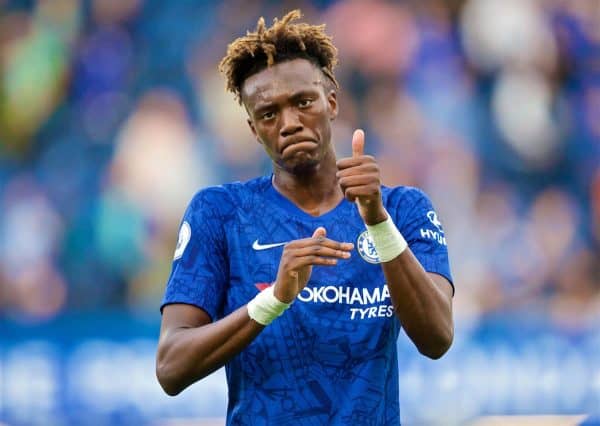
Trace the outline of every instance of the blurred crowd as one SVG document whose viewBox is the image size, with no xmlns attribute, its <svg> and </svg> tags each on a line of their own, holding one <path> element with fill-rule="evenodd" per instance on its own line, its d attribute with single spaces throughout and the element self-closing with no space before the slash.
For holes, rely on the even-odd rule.
<svg viewBox="0 0 600 426">
<path fill-rule="evenodd" d="M 340 114 L 333 127 L 338 156 L 350 155 L 351 132 L 358 126 L 366 130 L 366 150 L 378 158 L 386 185 L 417 185 L 430 195 L 444 225 L 456 287 L 455 308 L 457 321 L 474 325 L 488 316 L 535 318 L 574 333 L 590 328 L 600 320 L 600 3 L 595 0 L 452 0 L 375 1 L 347 0 L 261 1 L 58 0 L 22 1 L 0 0 L 0 315 L 23 322 L 44 322 L 68 310 L 124 309 L 157 313 L 172 260 L 180 218 L 191 196 L 202 187 L 271 173 L 269 161 L 248 130 L 243 110 L 234 101 L 216 67 L 229 42 L 253 29 L 260 15 L 269 20 L 299 7 L 310 23 L 325 23 L 339 50 Z"/>
</svg>

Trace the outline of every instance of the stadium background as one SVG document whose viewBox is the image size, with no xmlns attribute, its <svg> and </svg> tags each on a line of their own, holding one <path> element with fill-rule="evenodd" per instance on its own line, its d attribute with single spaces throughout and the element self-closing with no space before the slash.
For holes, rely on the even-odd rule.
<svg viewBox="0 0 600 426">
<path fill-rule="evenodd" d="M 432 197 L 445 227 L 457 291 L 455 298 L 456 336 L 452 350 L 440 361 L 425 360 L 403 337 L 399 342 L 402 417 L 409 424 L 462 423 L 486 414 L 600 414 L 600 2 L 563 0 L 267 1 L 50 0 L 37 2 L 0 0 L 0 421 L 13 425 L 80 424 L 167 424 L 174 419 L 222 417 L 227 395 L 224 376 L 220 371 L 173 399 L 163 395 L 154 376 L 154 354 L 160 318 L 158 311 L 183 209 L 194 192 L 201 187 L 267 173 L 270 167 L 216 69 L 229 41 L 253 28 L 259 15 L 270 19 L 299 6 L 311 23 L 325 22 L 340 52 L 341 111 L 334 131 L 338 155 L 349 155 L 352 129 L 366 128 L 366 149 L 378 158 L 386 184 L 418 185 Z"/>
</svg>

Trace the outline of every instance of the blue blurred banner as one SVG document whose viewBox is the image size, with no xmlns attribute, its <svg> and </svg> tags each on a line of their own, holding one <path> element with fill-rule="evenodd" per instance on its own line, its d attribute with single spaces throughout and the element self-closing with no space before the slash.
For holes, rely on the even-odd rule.
<svg viewBox="0 0 600 426">
<path fill-rule="evenodd" d="M 84 424 L 103 425 L 162 424 L 172 419 L 195 419 L 223 417 L 226 409 L 226 383 L 222 370 L 193 385 L 176 398 L 167 397 L 160 388 L 154 374 L 154 360 L 159 326 L 158 317 L 140 317 L 122 312 L 109 314 L 69 314 L 42 326 L 29 327 L 6 321 L 0 323 L 0 420 L 11 425 Z M 600 330 L 570 335 L 542 324 L 534 325 L 530 317 L 527 326 L 515 317 L 510 321 L 490 319 L 473 330 L 458 330 L 458 339 L 446 357 L 435 362 L 420 356 L 404 335 L 399 341 L 399 355 L 402 419 L 409 424 L 426 423 L 461 424 L 482 415 L 501 414 L 600 414 Z"/>
</svg>

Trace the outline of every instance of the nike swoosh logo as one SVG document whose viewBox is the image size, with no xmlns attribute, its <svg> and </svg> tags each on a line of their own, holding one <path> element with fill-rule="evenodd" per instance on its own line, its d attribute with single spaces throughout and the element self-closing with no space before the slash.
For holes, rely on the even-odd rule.
<svg viewBox="0 0 600 426">
<path fill-rule="evenodd" d="M 252 246 L 253 250 L 264 250 L 280 246 L 287 244 L 287 242 L 278 243 L 266 244 L 259 244 L 258 240 L 259 239 L 255 240 Z"/>
</svg>

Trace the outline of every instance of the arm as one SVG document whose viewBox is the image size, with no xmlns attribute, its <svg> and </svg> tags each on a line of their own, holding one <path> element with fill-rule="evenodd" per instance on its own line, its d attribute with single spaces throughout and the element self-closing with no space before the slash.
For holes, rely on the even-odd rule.
<svg viewBox="0 0 600 426">
<path fill-rule="evenodd" d="M 396 315 L 407 334 L 422 354 L 435 359 L 440 357 L 450 348 L 453 338 L 452 299 L 452 288 L 449 282 L 440 275 L 426 272 L 410 248 L 406 248 L 400 255 L 391 260 L 381 264 L 385 275 Z M 374 225 L 386 220 L 388 216 L 384 208 L 381 195 L 381 183 L 379 169 L 373 157 L 364 155 L 364 134 L 360 131 L 356 131 L 353 137 L 353 157 L 344 159 L 338 161 L 338 179 L 346 198 L 357 203 L 360 214 L 366 225 Z"/>
<path fill-rule="evenodd" d="M 176 395 L 188 386 L 208 375 L 219 368 L 254 340 L 254 339 L 265 327 L 249 317 L 245 305 L 219 321 L 212 323 L 208 314 L 203 310 L 192 305 L 180 304 L 173 304 L 164 306 L 157 355 L 156 372 L 159 382 L 168 395 Z"/>
<path fill-rule="evenodd" d="M 391 261 L 381 264 L 385 275 L 396 315 L 407 334 L 422 354 L 434 359 L 440 358 L 449 348 L 453 339 L 452 300 L 452 288 L 447 279 L 437 274 L 426 272 L 408 247 L 403 253 Z"/>
<path fill-rule="evenodd" d="M 157 355 L 156 370 L 157 378 L 167 394 L 176 395 L 188 386 L 205 377 L 222 366 L 251 343 L 265 327 L 249 317 L 246 305 L 212 324 L 209 315 L 203 310 L 192 305 L 176 303 L 164 307 Z M 348 258 L 353 247 L 351 243 L 342 243 L 325 238 L 325 228 L 318 228 L 311 238 L 292 241 L 284 247 L 274 287 L 274 294 L 277 299 L 286 303 L 293 301 L 309 280 L 313 265 L 332 266 L 336 264 L 338 258 Z"/>
</svg>

